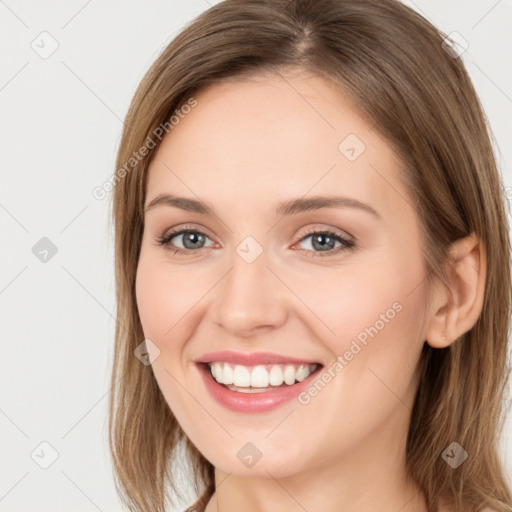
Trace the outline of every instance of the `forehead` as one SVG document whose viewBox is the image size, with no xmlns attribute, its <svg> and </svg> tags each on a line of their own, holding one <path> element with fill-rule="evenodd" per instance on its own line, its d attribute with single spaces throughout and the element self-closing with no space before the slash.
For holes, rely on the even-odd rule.
<svg viewBox="0 0 512 512">
<path fill-rule="evenodd" d="M 165 192 L 195 195 L 211 203 L 226 201 L 233 206 L 262 208 L 261 197 L 266 198 L 265 204 L 302 196 L 339 193 L 392 209 L 399 215 L 411 205 L 398 205 L 397 198 L 408 195 L 398 177 L 398 172 L 402 164 L 391 148 L 368 123 L 363 120 L 340 89 L 317 75 L 267 76 L 234 79 L 207 87 L 194 96 L 197 103 L 164 138 L 149 168 L 147 198 Z"/>
</svg>

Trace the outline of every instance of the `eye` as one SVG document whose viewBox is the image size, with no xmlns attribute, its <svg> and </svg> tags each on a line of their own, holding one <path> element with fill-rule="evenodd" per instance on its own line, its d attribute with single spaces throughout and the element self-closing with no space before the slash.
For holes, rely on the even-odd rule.
<svg viewBox="0 0 512 512">
<path fill-rule="evenodd" d="M 175 254 L 188 255 L 208 246 L 204 245 L 206 240 L 210 240 L 207 235 L 191 226 L 172 231 L 157 239 L 158 244 L 167 248 Z M 302 238 L 298 243 L 302 243 L 309 238 L 311 238 L 311 246 L 314 249 L 303 249 L 306 255 L 311 255 L 311 257 L 322 257 L 331 256 L 347 249 L 354 249 L 356 246 L 355 242 L 331 231 L 325 230 L 314 230 Z M 172 240 L 181 238 L 182 247 L 176 247 Z M 338 243 L 338 247 L 334 246 Z"/>
<path fill-rule="evenodd" d="M 306 254 L 312 252 L 312 257 L 322 257 L 331 256 L 347 249 L 354 249 L 356 246 L 355 242 L 331 231 L 319 230 L 315 230 L 302 238 L 299 243 L 311 238 L 311 245 L 314 250 L 312 251 L 305 248 Z M 336 241 L 340 244 L 336 249 L 335 247 Z"/>
<path fill-rule="evenodd" d="M 164 236 L 157 239 L 157 241 L 160 245 L 164 246 L 173 251 L 174 254 L 184 254 L 189 253 L 204 247 L 204 243 L 206 239 L 210 239 L 205 234 L 191 227 L 186 227 L 184 228 L 172 231 Z M 174 239 L 180 239 L 180 237 L 183 248 L 177 247 L 171 241 Z"/>
</svg>

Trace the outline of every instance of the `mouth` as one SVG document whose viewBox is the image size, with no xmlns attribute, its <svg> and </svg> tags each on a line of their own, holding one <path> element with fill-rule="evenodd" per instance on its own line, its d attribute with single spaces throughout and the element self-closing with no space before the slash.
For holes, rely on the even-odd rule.
<svg viewBox="0 0 512 512">
<path fill-rule="evenodd" d="M 223 387 L 231 391 L 239 393 L 263 393 L 285 388 L 291 387 L 303 381 L 312 375 L 317 373 L 323 366 L 321 363 L 305 363 L 269 364 L 249 365 L 235 364 L 225 361 L 217 361 L 213 362 L 201 362 L 197 363 L 210 378 Z"/>
</svg>

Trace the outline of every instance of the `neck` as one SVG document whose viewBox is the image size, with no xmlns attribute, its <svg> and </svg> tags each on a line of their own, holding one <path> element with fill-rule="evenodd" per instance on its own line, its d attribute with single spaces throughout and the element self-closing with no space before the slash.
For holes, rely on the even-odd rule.
<svg viewBox="0 0 512 512">
<path fill-rule="evenodd" d="M 235 512 L 241 510 L 245 512 L 300 512 L 318 510 L 325 512 L 428 512 L 424 495 L 415 483 L 406 475 L 403 449 L 392 453 L 392 447 L 397 445 L 395 436 L 393 444 L 386 436 L 381 436 L 377 442 L 366 439 L 349 453 L 331 459 L 326 456 L 319 465 L 309 465 L 306 471 L 286 474 L 275 468 L 261 468 L 257 476 L 242 476 L 216 468 L 215 473 L 216 491 L 205 512 Z"/>
</svg>

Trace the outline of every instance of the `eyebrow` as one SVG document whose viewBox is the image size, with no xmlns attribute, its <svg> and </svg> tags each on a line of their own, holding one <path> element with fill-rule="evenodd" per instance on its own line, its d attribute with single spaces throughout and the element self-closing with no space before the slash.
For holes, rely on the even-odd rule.
<svg viewBox="0 0 512 512">
<path fill-rule="evenodd" d="M 362 210 L 380 219 L 383 217 L 371 206 L 354 198 L 339 196 L 315 196 L 307 198 L 298 198 L 281 203 L 276 207 L 276 216 L 287 216 L 302 212 L 318 210 L 324 208 L 353 208 Z M 145 212 L 158 206 L 166 206 L 175 207 L 186 211 L 213 216 L 215 215 L 214 209 L 204 202 L 195 199 L 177 196 L 169 194 L 160 194 L 153 199 L 145 208 Z"/>
</svg>

